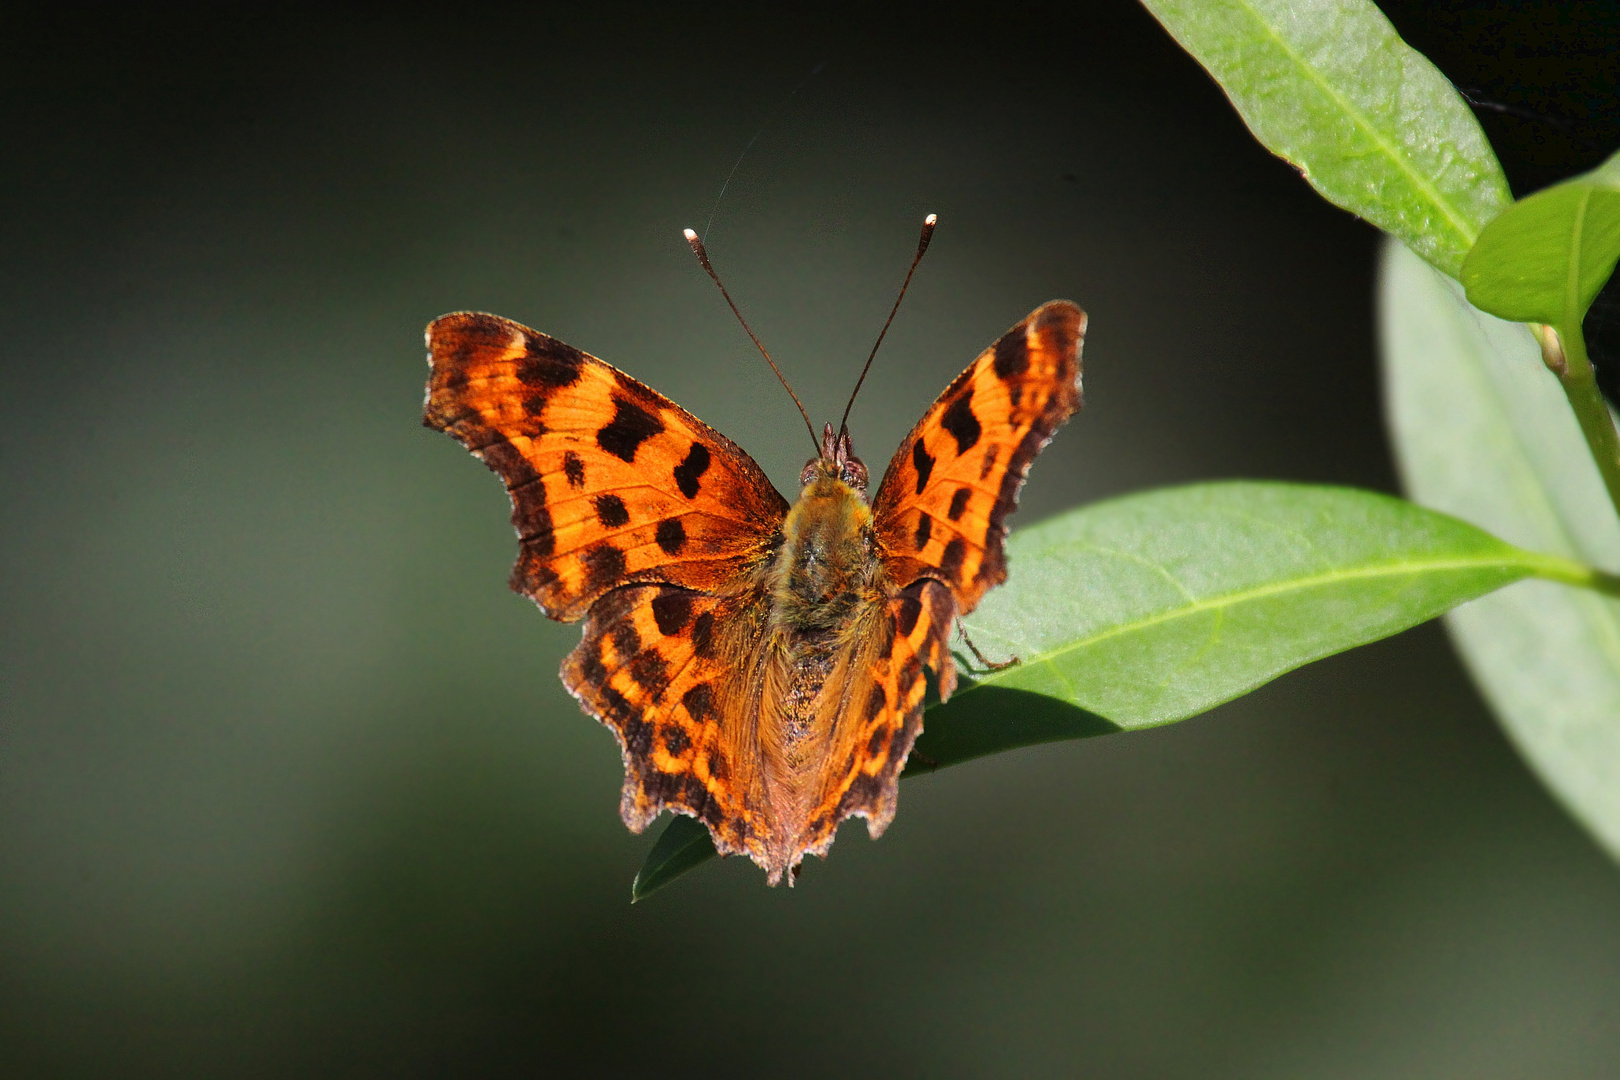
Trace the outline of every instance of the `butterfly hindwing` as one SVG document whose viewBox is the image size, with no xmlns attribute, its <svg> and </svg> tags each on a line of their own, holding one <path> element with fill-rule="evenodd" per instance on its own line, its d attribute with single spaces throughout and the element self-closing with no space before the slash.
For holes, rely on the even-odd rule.
<svg viewBox="0 0 1620 1080">
<path fill-rule="evenodd" d="M 512 321 L 484 313 L 455 313 L 436 320 L 426 329 L 431 373 L 423 423 L 453 435 L 500 476 L 510 492 L 521 549 L 512 577 L 513 588 L 534 598 L 553 619 L 576 620 L 607 590 L 631 582 L 658 582 L 710 591 L 725 587 L 772 542 L 788 506 L 759 468 L 738 446 L 653 390 L 595 357 Z"/>
<path fill-rule="evenodd" d="M 954 380 L 908 435 L 892 459 L 874 499 L 873 511 L 891 579 L 903 586 L 927 576 L 949 585 L 960 614 L 971 612 L 986 590 L 1006 580 L 1004 545 L 1007 516 L 1016 508 L 1017 496 L 1030 463 L 1056 431 L 1081 405 L 1080 349 L 1086 325 L 1085 313 L 1068 301 L 1047 302 L 1006 333 Z"/>
<path fill-rule="evenodd" d="M 951 593 L 935 580 L 923 579 L 904 590 L 887 604 L 880 632 L 843 716 L 836 721 L 835 736 L 822 778 L 821 793 L 812 825 L 825 822 L 819 834 L 805 838 L 804 849 L 816 853 L 824 852 L 839 821 L 851 815 L 865 816 L 874 839 L 884 831 L 895 814 L 898 777 L 921 729 L 926 685 L 924 666 L 935 670 L 942 697 L 948 698 L 955 681 L 954 667 L 947 645 L 956 609 Z"/>
<path fill-rule="evenodd" d="M 735 780 L 750 767 L 725 745 L 721 703 L 727 665 L 717 651 L 715 622 L 722 600 L 687 590 L 657 585 L 621 587 L 594 604 L 587 619 L 581 644 L 564 660 L 561 675 L 570 692 L 617 735 L 627 770 L 620 811 L 628 827 L 639 833 L 665 808 L 690 814 L 710 827 L 718 837 L 742 833 L 748 815 Z"/>
</svg>

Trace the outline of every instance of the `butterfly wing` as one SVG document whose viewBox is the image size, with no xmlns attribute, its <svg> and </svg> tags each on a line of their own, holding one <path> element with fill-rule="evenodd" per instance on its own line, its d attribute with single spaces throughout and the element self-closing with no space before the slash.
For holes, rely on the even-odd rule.
<svg viewBox="0 0 1620 1080">
<path fill-rule="evenodd" d="M 950 384 L 900 445 L 877 491 L 872 507 L 890 578 L 901 588 L 930 577 L 949 587 L 959 614 L 971 612 L 986 591 L 1006 579 L 1005 541 L 1007 516 L 1013 511 L 1029 465 L 1055 432 L 1082 405 L 1080 353 L 1087 316 L 1073 302 L 1049 301 L 1003 335 Z"/>
<path fill-rule="evenodd" d="M 582 643 L 563 661 L 562 680 L 587 711 L 600 718 L 618 736 L 626 770 L 620 813 L 629 828 L 639 833 L 665 808 L 692 816 L 709 826 L 717 847 L 724 854 L 754 853 L 770 829 L 760 802 L 756 729 L 727 698 L 736 688 L 737 654 L 753 643 L 727 640 L 750 629 L 737 610 L 759 599 L 746 593 L 721 598 L 674 587 L 637 585 L 614 590 L 593 606 L 586 621 Z"/>
<path fill-rule="evenodd" d="M 563 662 L 562 679 L 584 708 L 616 733 L 627 774 L 620 812 L 637 833 L 667 807 L 709 824 L 722 851 L 745 851 L 751 843 L 758 800 L 750 800 L 755 758 L 749 751 L 750 718 L 723 703 L 737 655 L 751 648 L 756 629 L 740 614 L 760 604 L 751 584 L 777 544 L 787 505 L 746 452 L 675 404 L 597 358 L 511 321 L 485 314 L 457 313 L 436 320 L 426 330 L 431 370 L 423 421 L 461 442 L 506 482 L 521 547 L 511 584 L 554 618 L 569 621 L 588 615 L 582 642 Z"/>
<path fill-rule="evenodd" d="M 511 581 L 513 588 L 533 598 L 553 618 L 572 622 L 609 589 L 632 583 L 657 582 L 708 592 L 724 589 L 772 544 L 788 506 L 754 461 L 736 445 L 652 389 L 596 358 L 512 321 L 484 313 L 455 313 L 436 320 L 426 329 L 431 370 L 423 423 L 452 435 L 502 478 L 510 494 L 521 550 Z"/>
<path fill-rule="evenodd" d="M 898 777 L 921 729 L 926 685 L 923 667 L 931 667 L 942 676 L 941 692 L 948 697 L 953 673 L 947 645 L 956 603 L 947 589 L 936 581 L 925 579 L 914 583 L 871 613 L 871 634 L 863 643 L 852 643 L 850 673 L 839 695 L 828 695 L 821 721 L 830 733 L 813 807 L 803 834 L 797 838 L 791 861 L 796 864 L 804 854 L 825 854 L 841 821 L 848 816 L 866 816 L 869 834 L 876 839 L 886 828 L 895 814 Z"/>
</svg>

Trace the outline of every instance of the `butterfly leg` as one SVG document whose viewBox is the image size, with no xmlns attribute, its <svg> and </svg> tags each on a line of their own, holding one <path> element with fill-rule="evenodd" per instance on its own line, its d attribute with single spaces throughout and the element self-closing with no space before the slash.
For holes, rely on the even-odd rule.
<svg viewBox="0 0 1620 1080">
<path fill-rule="evenodd" d="M 992 672 L 1003 671 L 1022 662 L 1017 655 L 1011 656 L 1007 661 L 993 662 L 989 660 L 981 653 L 968 634 L 962 621 L 959 616 L 956 621 L 958 633 L 981 665 L 986 669 Z"/>
</svg>

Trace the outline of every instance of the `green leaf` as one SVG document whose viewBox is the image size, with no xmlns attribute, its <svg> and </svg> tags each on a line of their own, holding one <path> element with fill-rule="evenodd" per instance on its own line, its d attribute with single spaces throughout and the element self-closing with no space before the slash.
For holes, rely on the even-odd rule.
<svg viewBox="0 0 1620 1080">
<path fill-rule="evenodd" d="M 964 681 L 949 703 L 929 709 L 906 775 L 1033 743 L 1154 726 L 1194 716 L 1312 660 L 1398 632 L 1463 602 L 1532 574 L 1584 582 L 1590 573 L 1577 564 L 1517 549 L 1457 519 L 1380 494 L 1350 489 L 1278 483 L 1230 482 L 1156 491 L 1087 506 L 1020 532 L 1009 540 L 1010 581 L 989 595 L 966 624 L 988 657 L 1018 655 L 1021 664 Z M 659 883 L 673 879 L 662 837 L 637 880 Z"/>
<path fill-rule="evenodd" d="M 679 876 L 712 858 L 717 854 L 706 826 L 692 817 L 675 815 L 661 834 L 646 858 L 632 885 L 632 904 L 645 898 Z"/>
<path fill-rule="evenodd" d="M 1515 548 L 1457 519 L 1373 491 L 1269 482 L 1229 482 L 1155 491 L 1095 504 L 1021 532 L 1009 542 L 1009 565 L 1022 586 L 992 592 L 965 623 L 982 652 L 1018 654 L 1025 662 L 982 677 L 971 694 L 995 685 L 1051 695 L 1132 730 L 1195 716 L 1308 662 L 1397 632 L 1532 573 L 1581 578 L 1583 568 Z"/>
<path fill-rule="evenodd" d="M 1456 276 L 1482 228 L 1512 200 L 1503 173 L 1474 115 L 1446 79 L 1427 59 L 1404 43 L 1384 15 L 1369 0 L 1143 0 L 1172 36 L 1212 74 L 1262 145 L 1292 163 L 1326 199 L 1398 237 L 1438 268 Z"/>
<path fill-rule="evenodd" d="M 1578 329 L 1587 310 L 1620 261 L 1620 156 L 1619 152 L 1596 169 L 1529 196 L 1506 209 L 1485 228 L 1465 261 L 1461 278 L 1469 301 L 1476 307 L 1504 319 L 1556 325 L 1566 331 Z"/>
<path fill-rule="evenodd" d="M 1557 380 L 1541 363 L 1537 345 L 1523 324 L 1495 319 L 1469 306 L 1456 285 L 1436 274 L 1397 244 L 1385 251 L 1380 288 L 1381 323 L 1389 419 L 1406 488 L 1420 502 L 1473 521 L 1516 543 L 1611 568 L 1620 566 L 1620 526 Z M 1446 620 L 1458 650 L 1504 727 L 1538 775 L 1615 856 L 1620 857 L 1620 602 L 1586 591 L 1527 581 L 1457 609 Z"/>
</svg>

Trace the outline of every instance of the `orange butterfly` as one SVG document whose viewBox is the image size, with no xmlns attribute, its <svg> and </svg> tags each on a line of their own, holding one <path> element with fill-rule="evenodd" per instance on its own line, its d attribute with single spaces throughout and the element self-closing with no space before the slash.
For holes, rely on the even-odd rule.
<svg viewBox="0 0 1620 1080">
<path fill-rule="evenodd" d="M 955 379 L 902 442 L 869 505 L 867 475 L 846 431 L 827 426 L 791 507 L 744 450 L 666 398 L 596 357 L 506 319 L 479 313 L 446 314 L 426 328 L 430 368 L 424 423 L 454 436 L 500 476 L 510 493 L 521 550 L 510 583 L 558 621 L 585 619 L 583 642 L 563 661 L 561 678 L 584 708 L 616 733 L 627 770 L 620 810 L 628 828 L 639 833 L 665 808 L 703 821 L 721 854 L 747 854 L 777 883 L 808 854 L 825 855 L 843 818 L 860 814 L 876 839 L 895 815 L 897 779 L 921 727 L 927 664 L 947 699 L 956 680 L 947 638 L 952 622 L 1006 577 L 1005 524 L 1031 461 L 1081 403 L 1079 352 L 1087 318 L 1075 304 L 1053 300 L 1010 329 Z M 687 237 L 713 276 L 699 240 Z M 917 253 L 927 248 L 931 215 Z"/>
</svg>

